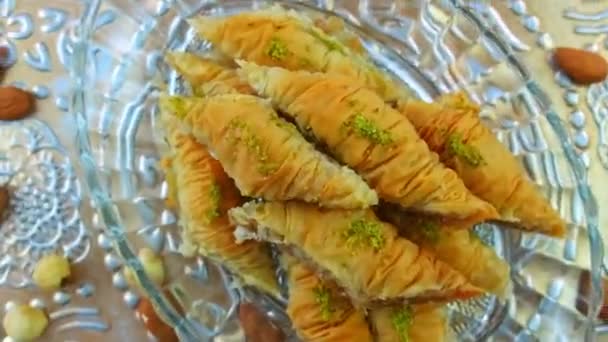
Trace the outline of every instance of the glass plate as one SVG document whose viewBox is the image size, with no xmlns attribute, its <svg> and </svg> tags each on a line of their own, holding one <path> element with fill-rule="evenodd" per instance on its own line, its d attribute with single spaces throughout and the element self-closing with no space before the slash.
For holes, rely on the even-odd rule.
<svg viewBox="0 0 608 342">
<path fill-rule="evenodd" d="M 329 15 L 328 9 L 346 18 L 351 29 L 359 34 L 372 59 L 404 82 L 421 99 L 430 100 L 440 94 L 461 89 L 483 105 L 482 118 L 522 162 L 532 178 L 569 223 L 569 233 L 565 241 L 499 229 L 488 224 L 482 237 L 511 263 L 513 290 L 504 303 L 491 296 L 450 306 L 451 326 L 461 340 L 478 340 L 490 336 L 497 340 L 570 340 L 593 339 L 594 323 L 602 298 L 600 273 L 603 248 L 597 229 L 597 206 L 588 186 L 585 168 L 575 153 L 567 131 L 538 84 L 497 33 L 461 2 L 421 0 L 409 2 L 363 1 L 322 1 L 303 3 L 274 1 L 296 10 Z M 252 292 L 243 292 L 234 287 L 230 274 L 202 257 L 184 258 L 180 252 L 181 241 L 176 216 L 164 204 L 167 188 L 158 164 L 164 150 L 162 137 L 158 135 L 156 98 L 160 89 L 178 93 L 185 91 L 179 78 L 163 61 L 162 56 L 169 49 L 206 50 L 210 45 L 196 38 L 185 19 L 195 14 L 220 15 L 260 8 L 271 2 L 261 1 L 150 0 L 146 1 L 89 0 L 75 34 L 72 75 L 74 83 L 72 107 L 77 127 L 77 140 L 82 171 L 97 209 L 94 219 L 105 224 L 105 236 L 114 242 L 115 253 L 134 273 L 140 282 L 142 294 L 149 298 L 162 318 L 175 328 L 183 341 L 202 341 L 217 336 L 217 340 L 243 340 L 242 333 L 233 316 L 239 302 L 244 296 L 256 302 L 280 325 L 289 329 L 280 305 Z M 168 265 L 169 279 L 162 288 L 156 287 L 148 278 L 136 256 L 142 246 L 163 254 Z M 119 279 L 124 271 L 118 266 L 113 271 Z M 176 298 L 180 308 L 171 305 Z"/>
</svg>

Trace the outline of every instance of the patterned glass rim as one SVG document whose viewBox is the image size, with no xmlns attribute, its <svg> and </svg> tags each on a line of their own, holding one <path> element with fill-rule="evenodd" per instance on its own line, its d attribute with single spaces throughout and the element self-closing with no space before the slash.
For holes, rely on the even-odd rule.
<svg viewBox="0 0 608 342">
<path fill-rule="evenodd" d="M 89 188 L 89 192 L 114 244 L 114 249 L 133 271 L 160 317 L 174 328 L 180 339 L 188 341 L 201 340 L 201 331 L 196 325 L 178 313 L 145 273 L 142 265 L 128 243 L 124 228 L 107 189 L 103 185 L 93 154 L 89 137 L 87 110 L 87 92 L 89 79 L 87 73 L 89 44 L 101 6 L 105 0 L 91 0 L 85 2 L 85 7 L 75 29 L 74 59 L 69 71 L 72 84 L 72 95 L 70 108 L 76 128 L 76 148 L 84 181 Z M 564 122 L 555 111 L 549 97 L 542 89 L 541 85 L 533 79 L 529 70 L 508 45 L 477 13 L 466 5 L 467 1 L 457 0 L 447 0 L 451 5 L 479 28 L 482 34 L 488 39 L 506 56 L 507 62 L 517 73 L 548 121 L 553 132 L 560 138 L 562 151 L 574 176 L 583 204 L 590 250 L 591 270 L 591 291 L 585 326 L 585 340 L 594 340 L 597 315 L 602 307 L 603 299 L 602 275 L 607 266 L 603 264 L 604 254 L 604 246 L 598 226 L 598 207 L 588 182 L 588 173 L 583 163 L 576 153 Z M 365 24 L 356 24 L 337 13 L 312 5 L 286 0 L 274 2 L 307 7 L 313 7 L 318 12 L 339 16 L 360 30 L 374 36 L 379 36 L 392 41 L 390 37 Z M 387 45 L 386 49 L 394 50 Z"/>
</svg>

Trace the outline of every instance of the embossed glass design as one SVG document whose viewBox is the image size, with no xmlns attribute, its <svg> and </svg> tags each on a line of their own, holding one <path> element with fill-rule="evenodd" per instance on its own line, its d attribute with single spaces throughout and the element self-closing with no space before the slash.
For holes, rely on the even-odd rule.
<svg viewBox="0 0 608 342">
<path fill-rule="evenodd" d="M 598 231 L 597 206 L 588 185 L 586 171 L 562 122 L 541 87 L 517 57 L 521 44 L 490 7 L 480 16 L 479 6 L 490 6 L 485 2 L 470 2 L 417 0 L 409 1 L 351 1 L 281 2 L 287 7 L 303 11 L 334 11 L 350 21 L 374 61 L 404 81 L 419 98 L 430 100 L 440 94 L 462 89 L 483 106 L 482 118 L 522 162 L 529 174 L 569 223 L 569 235 L 563 240 L 499 229 L 489 223 L 479 233 L 512 265 L 513 289 L 504 301 L 490 296 L 467 302 L 450 304 L 451 326 L 462 341 L 474 341 L 490 336 L 497 340 L 529 339 L 552 340 L 579 340 L 593 337 L 596 316 L 602 297 L 600 280 L 603 246 Z M 271 303 L 262 297 L 233 290 L 230 285 L 230 275 L 203 258 L 181 256 L 179 248 L 181 242 L 175 215 L 164 204 L 167 187 L 157 163 L 164 150 L 162 137 L 158 136 L 156 96 L 160 88 L 175 93 L 184 91 L 181 80 L 162 60 L 163 53 L 170 49 L 206 50 L 210 46 L 196 38 L 185 19 L 195 14 L 222 15 L 261 7 L 270 3 L 262 1 L 149 0 L 145 1 L 89 0 L 74 35 L 72 76 L 74 84 L 72 108 L 77 127 L 77 138 L 81 168 L 97 209 L 95 220 L 106 227 L 98 242 L 107 253 L 104 262 L 114 274 L 114 286 L 125 293 L 126 303 L 137 303 L 137 289 L 130 289 L 121 273 L 122 265 L 130 266 L 141 283 L 141 291 L 151 299 L 160 315 L 175 328 L 184 341 L 202 341 L 217 335 L 237 337 L 242 333 L 232 318 L 240 296 L 250 295 L 266 305 L 270 316 L 284 323 L 279 303 Z M 145 245 L 164 255 L 172 270 L 169 281 L 160 289 L 149 280 L 136 256 L 138 249 Z M 183 316 L 169 302 L 166 291 L 170 291 L 186 312 Z"/>
</svg>

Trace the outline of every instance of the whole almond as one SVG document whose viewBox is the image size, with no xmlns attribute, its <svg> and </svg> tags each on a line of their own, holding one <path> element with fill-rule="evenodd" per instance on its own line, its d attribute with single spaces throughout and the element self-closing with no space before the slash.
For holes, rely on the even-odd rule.
<svg viewBox="0 0 608 342">
<path fill-rule="evenodd" d="M 0 186 L 0 222 L 2 221 L 9 209 L 10 201 L 10 194 L 9 190 L 7 186 Z"/>
<path fill-rule="evenodd" d="M 572 48 L 561 47 L 555 49 L 554 56 L 554 61 L 559 68 L 575 83 L 583 85 L 587 85 L 604 80 L 608 74 L 608 64 L 604 58 L 598 54 L 584 50 Z"/>
<path fill-rule="evenodd" d="M 0 120 L 17 120 L 25 118 L 33 112 L 34 106 L 34 99 L 32 94 L 18 88 L 10 86 L 5 87 L 0 87 Z"/>
<path fill-rule="evenodd" d="M 585 270 L 580 275 L 578 287 L 578 293 L 575 306 L 581 314 L 587 315 L 589 310 L 592 308 L 588 300 L 591 296 L 591 276 L 590 272 Z M 603 298 L 603 302 L 597 317 L 604 323 L 608 322 L 608 278 L 602 277 L 602 286 L 604 294 Z"/>
<path fill-rule="evenodd" d="M 5 69 L 10 67 L 14 62 L 13 58 L 8 47 L 0 45 L 0 68 Z"/>
<path fill-rule="evenodd" d="M 285 340 L 285 337 L 280 329 L 274 326 L 272 322 L 260 311 L 251 303 L 241 303 L 239 306 L 238 314 L 240 322 L 246 337 L 246 341 L 251 342 L 281 342 Z"/>
<path fill-rule="evenodd" d="M 0 79 L 3 79 L 7 70 L 9 69 L 14 62 L 14 59 L 10 52 L 9 48 L 3 45 L 0 45 Z"/>
<path fill-rule="evenodd" d="M 148 332 L 154 336 L 159 342 L 178 342 L 177 336 L 174 330 L 157 315 L 155 310 L 150 301 L 145 298 L 141 298 L 136 308 L 136 315 L 144 324 Z"/>
</svg>

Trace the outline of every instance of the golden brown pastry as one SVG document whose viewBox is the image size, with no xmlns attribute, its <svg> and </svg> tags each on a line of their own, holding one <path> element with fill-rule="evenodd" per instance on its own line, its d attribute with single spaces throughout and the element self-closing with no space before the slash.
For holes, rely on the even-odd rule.
<svg viewBox="0 0 608 342">
<path fill-rule="evenodd" d="M 374 331 L 374 340 L 377 342 L 436 342 L 451 341 L 447 319 L 444 306 L 437 304 L 428 303 L 430 304 L 417 304 L 385 307 L 371 310 L 369 314 L 372 327 Z"/>
<path fill-rule="evenodd" d="M 334 282 L 321 280 L 313 270 L 292 256 L 284 254 L 282 258 L 288 273 L 288 280 L 289 296 L 287 312 L 298 335 L 303 341 L 318 342 L 335 342 L 354 341 L 361 342 L 372 341 L 372 337 L 364 314 L 353 306 L 350 300 Z"/>
<path fill-rule="evenodd" d="M 162 96 L 160 102 L 163 112 L 179 120 L 185 129 L 191 132 L 215 154 L 230 177 L 234 179 L 238 188 L 244 196 L 259 197 L 269 200 L 284 200 L 297 199 L 327 207 L 342 208 L 364 208 L 377 203 L 377 196 L 358 175 L 351 170 L 331 161 L 304 139 L 293 125 L 278 117 L 270 104 L 266 101 L 250 95 L 229 94 L 203 98 L 191 98 Z"/>
<path fill-rule="evenodd" d="M 320 279 L 311 268 L 292 256 L 285 254 L 283 260 L 288 271 L 289 298 L 287 312 L 298 335 L 303 341 L 328 342 L 333 341 L 337 342 L 350 341 L 363 342 L 367 341 L 388 342 L 435 342 L 448 341 L 448 328 L 444 305 L 438 304 L 410 304 L 386 306 L 369 310 L 368 314 L 373 332 L 373 338 L 362 310 L 356 309 L 350 300 L 334 282 Z"/>
<path fill-rule="evenodd" d="M 380 97 L 368 89 L 355 84 L 349 79 L 340 76 L 302 71 L 294 72 L 279 68 L 262 67 L 249 63 L 242 63 L 242 70 L 255 90 L 268 97 L 287 115 L 291 116 L 302 130 L 309 131 L 340 161 L 353 168 L 375 189 L 380 198 L 411 210 L 445 216 L 473 223 L 495 218 L 499 215 L 493 207 L 470 193 L 455 173 L 441 164 L 436 154 L 430 151 L 424 141 L 420 139 L 412 125 L 398 112 L 385 103 Z"/>
<path fill-rule="evenodd" d="M 323 209 L 301 202 L 278 202 L 258 203 L 250 202 L 241 207 L 232 209 L 229 214 L 233 222 L 239 226 L 239 235 L 273 242 L 284 245 L 298 257 L 305 260 L 332 279 L 347 292 L 356 304 L 366 306 L 389 302 L 402 302 L 410 298 L 441 299 L 467 299 L 481 294 L 480 289 L 468 283 L 462 275 L 454 270 L 431 254 L 405 239 L 399 238 L 394 227 L 377 219 L 371 210 L 341 210 Z M 246 229 L 248 234 L 241 231 Z"/>
<path fill-rule="evenodd" d="M 355 34 L 347 30 L 344 21 L 340 17 L 334 16 L 328 16 L 324 13 L 314 18 L 314 25 L 330 36 L 334 37 L 345 45 L 352 51 L 359 54 L 365 55 L 366 51 L 359 37 Z"/>
<path fill-rule="evenodd" d="M 504 220 L 520 222 L 523 228 L 557 237 L 564 237 L 566 230 L 566 224 L 529 179 L 521 165 L 504 145 L 500 143 L 488 128 L 483 125 L 478 116 L 479 108 L 473 104 L 462 94 L 445 96 L 439 104 L 429 104 L 418 101 L 409 101 L 402 104 L 399 109 L 412 122 L 418 133 L 427 143 L 431 149 L 439 154 L 442 162 L 457 172 L 469 189 L 476 195 L 494 205 Z"/>
<path fill-rule="evenodd" d="M 508 264 L 503 260 L 488 246 L 476 236 L 474 232 L 463 227 L 453 227 L 453 224 L 442 222 L 436 218 L 422 217 L 386 210 L 382 216 L 395 225 L 401 235 L 425 249 L 432 251 L 439 259 L 445 262 L 465 276 L 472 284 L 501 297 L 505 295 L 509 284 L 510 269 Z"/>
<path fill-rule="evenodd" d="M 237 74 L 235 69 L 222 65 L 218 62 L 208 58 L 198 56 L 194 54 L 185 52 L 171 52 L 166 55 L 166 59 L 169 64 L 188 81 L 197 95 L 211 95 L 215 94 L 226 93 L 226 91 L 218 92 L 212 92 L 205 85 L 210 82 L 215 85 L 222 84 L 235 90 L 236 92 L 244 94 L 253 94 L 253 91 L 247 82 L 243 81 Z"/>
<path fill-rule="evenodd" d="M 242 94 L 238 89 L 234 88 L 227 84 L 220 81 L 210 81 L 212 82 L 207 82 L 193 89 L 196 96 L 205 97 L 220 95 L 231 94 Z"/>
<path fill-rule="evenodd" d="M 234 227 L 230 222 L 227 215 L 228 209 L 240 205 L 243 201 L 233 182 L 224 172 L 220 164 L 207 151 L 205 147 L 197 142 L 192 136 L 181 133 L 169 124 L 167 137 L 173 156 L 167 160 L 174 176 L 174 183 L 169 184 L 176 187 L 168 192 L 177 194 L 180 221 L 185 231 L 184 236 L 197 247 L 199 252 L 222 263 L 242 278 L 245 284 L 254 286 L 278 298 L 280 293 L 275 277 L 274 267 L 269 248 L 266 244 L 255 241 L 248 241 L 241 244 L 236 243 L 234 235 Z"/>
<path fill-rule="evenodd" d="M 371 61 L 352 51 L 338 40 L 326 34 L 307 19 L 293 12 L 275 6 L 269 9 L 251 12 L 245 12 L 226 17 L 201 17 L 191 20 L 191 24 L 201 36 L 211 42 L 224 54 L 236 59 L 242 59 L 262 65 L 278 66 L 292 70 L 304 70 L 343 74 L 376 91 L 387 101 L 393 101 L 405 97 L 407 93 L 403 87 L 399 87 L 392 79 L 377 68 Z"/>
</svg>

